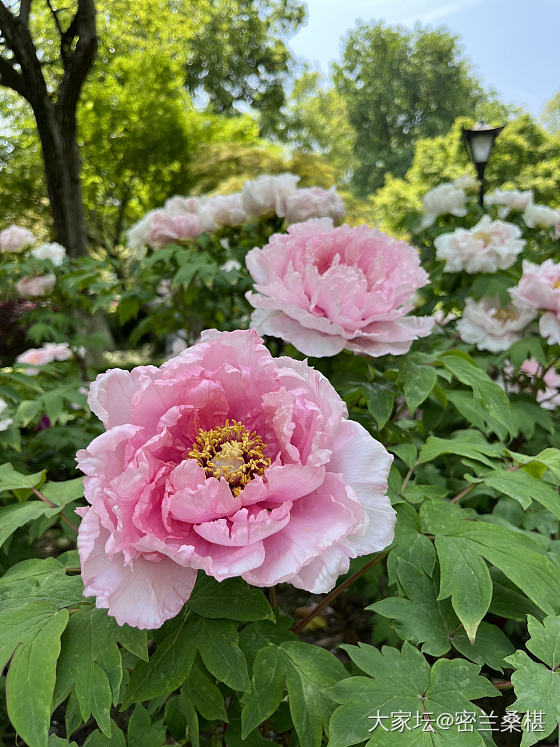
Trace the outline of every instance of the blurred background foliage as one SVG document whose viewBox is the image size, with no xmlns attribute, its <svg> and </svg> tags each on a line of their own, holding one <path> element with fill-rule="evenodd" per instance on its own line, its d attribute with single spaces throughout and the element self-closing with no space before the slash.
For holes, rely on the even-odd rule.
<svg viewBox="0 0 560 747">
<path fill-rule="evenodd" d="M 301 176 L 300 186 L 338 186 L 347 203 L 349 223 L 368 222 L 397 235 L 407 235 L 424 193 L 435 184 L 471 170 L 460 139 L 461 127 L 479 119 L 508 125 L 498 140 L 487 175 L 489 189 L 505 186 L 535 190 L 535 199 L 554 206 L 560 204 L 560 92 L 543 108 L 542 127 L 530 115 L 499 100 L 496 92 L 485 90 L 462 54 L 459 39 L 444 29 L 418 26 L 413 30 L 360 21 L 344 38 L 341 56 L 328 78 L 292 56 L 288 40 L 305 21 L 305 3 L 300 0 L 197 0 L 187 5 L 173 0 L 97 0 L 100 49 L 81 96 L 78 113 L 84 203 L 91 245 L 109 250 L 124 241 L 125 230 L 148 210 L 160 205 L 172 194 L 229 193 L 258 174 L 290 171 Z M 27 223 L 41 239 L 52 235 L 39 143 L 32 114 L 27 104 L 9 89 L 0 88 L 0 224 Z M 61 73 L 56 28 L 46 3 L 33 3 L 31 25 L 47 78 L 54 87 Z M 72 2 L 56 9 L 63 26 L 75 10 Z"/>
</svg>

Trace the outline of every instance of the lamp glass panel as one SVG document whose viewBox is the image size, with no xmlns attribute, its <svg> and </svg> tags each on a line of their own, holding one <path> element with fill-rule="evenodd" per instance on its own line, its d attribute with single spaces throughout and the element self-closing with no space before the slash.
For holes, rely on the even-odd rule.
<svg viewBox="0 0 560 747">
<path fill-rule="evenodd" d="M 489 133 L 477 133 L 472 135 L 471 140 L 471 146 L 474 163 L 486 163 L 489 159 L 494 139 L 494 135 Z"/>
</svg>

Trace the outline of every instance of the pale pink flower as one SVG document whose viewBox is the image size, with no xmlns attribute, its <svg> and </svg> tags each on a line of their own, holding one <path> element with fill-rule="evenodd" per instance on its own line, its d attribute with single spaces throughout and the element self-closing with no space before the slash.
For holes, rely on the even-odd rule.
<svg viewBox="0 0 560 747">
<path fill-rule="evenodd" d="M 483 298 L 479 302 L 467 297 L 462 319 L 457 322 L 457 330 L 462 340 L 468 343 L 475 344 L 479 350 L 488 350 L 492 352 L 498 352 L 508 349 L 511 345 L 522 337 L 523 331 L 536 315 L 535 310 L 527 307 L 517 308 L 512 305 L 501 307 L 496 299 Z"/>
<path fill-rule="evenodd" d="M 38 259 L 45 260 L 50 260 L 54 266 L 61 266 L 66 255 L 66 249 L 61 245 L 55 242 L 50 243 L 45 243 L 36 248 L 31 251 L 31 255 Z"/>
<path fill-rule="evenodd" d="M 421 223 L 421 228 L 425 228 L 432 225 L 439 215 L 446 214 L 450 214 L 461 218 L 467 214 L 466 201 L 467 197 L 465 191 L 461 188 L 451 183 L 443 183 L 428 191 L 423 198 L 423 206 L 424 214 Z"/>
<path fill-rule="evenodd" d="M 240 192 L 227 195 L 217 195 L 209 197 L 202 206 L 202 210 L 208 213 L 217 226 L 242 226 L 248 219 L 248 215 L 243 205 Z"/>
<path fill-rule="evenodd" d="M 278 210 L 282 210 L 282 206 L 287 196 L 296 191 L 299 176 L 287 173 L 277 175 L 263 175 L 254 180 L 249 180 L 243 185 L 242 194 L 242 200 L 243 206 L 249 216 L 255 217 L 274 212 L 278 214 Z"/>
<path fill-rule="evenodd" d="M 502 219 L 506 218 L 510 211 L 523 211 L 533 203 L 533 194 L 532 190 L 525 191 L 513 190 L 497 190 L 484 196 L 484 204 L 492 206 L 497 206 L 498 217 Z"/>
<path fill-rule="evenodd" d="M 332 219 L 324 218 L 291 225 L 287 234 L 275 234 L 263 249 L 255 248 L 246 255 L 246 264 L 255 282 L 256 293 L 248 292 L 246 297 L 255 309 L 250 322 L 260 333 L 284 338 L 306 355 L 318 357 L 334 355 L 345 349 L 367 355 L 402 354 L 409 350 L 412 340 L 429 334 L 433 323 L 431 318 L 405 316 L 413 307 L 411 299 L 416 290 L 428 283 L 428 275 L 420 266 L 417 252 L 407 244 L 366 226 L 333 228 Z"/>
<path fill-rule="evenodd" d="M 529 204 L 523 214 L 523 219 L 528 227 L 547 228 L 555 225 L 560 222 L 560 210 L 541 205 Z"/>
<path fill-rule="evenodd" d="M 544 312 L 539 321 L 540 334 L 547 339 L 549 344 L 560 343 L 560 263 L 555 263 L 551 258 L 540 265 L 534 264 L 526 260 L 523 261 L 523 267 L 522 276 L 517 286 L 509 291 L 516 305 L 525 305 Z"/>
<path fill-rule="evenodd" d="M 194 196 L 188 197 L 174 196 L 166 201 L 163 209 L 166 214 L 173 217 L 189 215 L 195 215 L 199 221 L 201 232 L 213 232 L 219 227 L 214 217 L 213 210 L 208 208 L 208 204 L 211 198 L 205 196 L 199 197 Z"/>
<path fill-rule="evenodd" d="M 546 385 L 544 389 L 538 389 L 536 400 L 543 408 L 552 410 L 560 405 L 560 374 L 553 368 L 549 368 L 546 372 L 543 378 L 544 384 Z M 542 378 L 543 368 L 535 359 L 532 358 L 525 361 L 522 365 L 520 371 L 533 378 L 537 377 Z"/>
<path fill-rule="evenodd" d="M 201 342 L 158 367 L 146 366 L 127 371 L 115 369 L 99 376 L 90 389 L 89 404 L 107 430 L 76 456 L 80 469 L 87 474 L 84 483 L 89 508 L 79 509 L 82 519 L 78 540 L 86 596 L 95 596 L 97 607 L 106 608 L 118 623 L 153 629 L 178 613 L 191 594 L 199 568 L 218 580 L 239 576 L 257 587 L 286 582 L 315 593 L 326 593 L 349 567 L 349 558 L 386 548 L 393 538 L 395 514 L 385 493 L 392 456 L 357 423 L 347 419 L 346 406 L 327 380 L 304 362 L 272 357 L 254 330 L 218 333 L 215 329 L 202 334 Z"/>
<path fill-rule="evenodd" d="M 16 289 L 20 297 L 38 297 L 48 295 L 52 290 L 56 283 L 56 276 L 52 273 L 48 273 L 40 276 L 30 276 L 20 279 L 16 284 Z"/>
<path fill-rule="evenodd" d="M 146 243 L 155 250 L 166 246 L 170 244 L 193 239 L 200 235 L 202 231 L 198 217 L 194 214 L 189 214 L 173 216 L 168 215 L 164 210 L 157 210 L 152 212 L 149 228 L 146 237 Z"/>
<path fill-rule="evenodd" d="M 7 252 L 18 252 L 34 244 L 35 238 L 31 231 L 25 228 L 16 225 L 12 225 L 0 232 L 0 250 Z"/>
<path fill-rule="evenodd" d="M 345 209 L 343 201 L 334 188 L 327 190 L 316 187 L 304 189 L 298 189 L 286 195 L 277 208 L 277 216 L 286 218 L 287 224 L 302 222 L 311 218 L 331 217 L 336 223 L 345 216 Z"/>
<path fill-rule="evenodd" d="M 32 366 L 42 366 L 54 361 L 62 361 L 67 360 L 73 357 L 73 353 L 67 342 L 61 343 L 46 343 L 40 348 L 32 348 L 19 355 L 16 359 L 16 363 L 21 363 L 28 364 Z M 37 368 L 27 368 L 25 372 L 29 375 L 34 375 L 39 372 Z M 78 351 L 82 356 L 85 352 L 84 348 L 80 348 Z"/>
<path fill-rule="evenodd" d="M 459 228 L 451 233 L 442 234 L 435 239 L 436 257 L 446 263 L 444 268 L 447 272 L 492 273 L 499 269 L 507 269 L 515 263 L 517 256 L 524 249 L 525 241 L 520 238 L 522 232 L 516 225 L 498 220 L 492 221 L 489 216 L 485 216 L 470 230 Z"/>
<path fill-rule="evenodd" d="M 9 426 L 13 423 L 13 418 L 5 418 L 0 420 L 0 432 L 7 430 Z M 8 405 L 6 401 L 0 398 L 0 416 L 4 412 Z"/>
</svg>

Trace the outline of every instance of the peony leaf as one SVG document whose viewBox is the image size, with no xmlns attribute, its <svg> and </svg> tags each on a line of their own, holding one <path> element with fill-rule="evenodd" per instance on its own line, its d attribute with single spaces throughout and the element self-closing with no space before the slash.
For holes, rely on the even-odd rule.
<svg viewBox="0 0 560 747">
<path fill-rule="evenodd" d="M 277 709 L 284 694 L 285 664 L 281 649 L 275 646 L 267 646 L 259 651 L 255 659 L 250 687 L 243 697 L 242 724 L 242 738 L 244 738 L 265 720 L 271 716 Z"/>
<path fill-rule="evenodd" d="M 497 470 L 484 475 L 484 483 L 517 500 L 524 509 L 528 508 L 534 499 L 560 519 L 560 496 L 557 489 L 550 484 L 541 479 L 537 479 L 522 469 L 513 471 Z"/>
<path fill-rule="evenodd" d="M 460 630 L 452 635 L 453 646 L 462 654 L 476 664 L 486 664 L 496 670 L 502 672 L 505 665 L 504 658 L 514 652 L 514 647 L 503 631 L 496 626 L 482 621 L 477 630 L 475 643 L 471 644 L 464 630 Z"/>
<path fill-rule="evenodd" d="M 149 713 L 142 705 L 137 704 L 129 720 L 127 732 L 128 744 L 137 747 L 160 747 L 165 744 L 166 738 L 166 729 L 161 719 L 153 724 Z"/>
<path fill-rule="evenodd" d="M 55 614 L 50 614 L 41 626 L 35 628 L 34 635 L 18 647 L 13 656 L 6 680 L 6 698 L 8 715 L 17 733 L 31 747 L 43 747 L 47 744 L 51 715 L 51 706 L 56 674 L 56 664 L 60 649 L 60 638 L 69 620 L 68 610 L 57 610 Z"/>
<path fill-rule="evenodd" d="M 215 619 L 219 618 L 240 621 L 270 620 L 274 622 L 275 616 L 266 598 L 261 590 L 250 586 L 240 579 L 227 579 L 221 582 L 207 576 L 200 572 L 194 589 L 188 603 L 189 607 L 198 615 L 208 618 Z"/>
<path fill-rule="evenodd" d="M 245 657 L 239 646 L 239 637 L 237 628 L 232 622 L 225 620 L 211 620 L 199 617 L 191 629 L 191 634 L 198 647 L 203 661 L 209 672 L 214 675 L 217 679 L 235 690 L 243 691 L 248 689 L 249 681 Z"/>
</svg>

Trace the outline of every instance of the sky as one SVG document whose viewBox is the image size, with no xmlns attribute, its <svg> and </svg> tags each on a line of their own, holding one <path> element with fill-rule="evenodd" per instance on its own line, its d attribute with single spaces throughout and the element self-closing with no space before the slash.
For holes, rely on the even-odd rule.
<svg viewBox="0 0 560 747">
<path fill-rule="evenodd" d="M 484 85 L 494 88 L 504 102 L 519 105 L 538 118 L 544 103 L 560 90 L 560 0 L 306 0 L 308 11 L 308 23 L 289 41 L 289 46 L 297 56 L 308 60 L 327 73 L 331 62 L 340 58 L 343 46 L 342 39 L 348 30 L 354 27 L 358 19 L 368 22 L 382 20 L 391 25 L 399 24 L 411 29 L 416 22 L 433 27 L 443 26 L 459 37 L 463 53 Z"/>
</svg>

